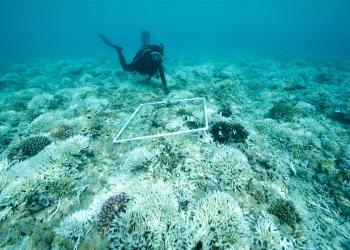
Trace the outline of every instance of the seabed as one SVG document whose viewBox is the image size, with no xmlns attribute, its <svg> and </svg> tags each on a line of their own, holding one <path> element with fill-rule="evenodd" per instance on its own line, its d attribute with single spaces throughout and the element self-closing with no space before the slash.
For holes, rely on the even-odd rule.
<svg viewBox="0 0 350 250">
<path fill-rule="evenodd" d="M 77 60 L 39 61 L 0 64 L 0 249 L 255 249 L 350 249 L 350 243 L 350 72 L 350 61 L 247 57 L 227 60 L 198 61 L 190 58 L 168 62 L 166 66 L 166 75 L 171 93 L 164 96 L 159 78 L 146 83 L 144 77 L 123 72 L 114 61 L 105 58 Z M 210 128 L 206 131 L 113 144 L 113 140 L 139 105 L 145 103 L 198 97 L 205 97 Z M 132 120 L 123 134 L 126 138 L 202 128 L 205 124 L 202 106 L 177 104 L 145 109 Z"/>
</svg>

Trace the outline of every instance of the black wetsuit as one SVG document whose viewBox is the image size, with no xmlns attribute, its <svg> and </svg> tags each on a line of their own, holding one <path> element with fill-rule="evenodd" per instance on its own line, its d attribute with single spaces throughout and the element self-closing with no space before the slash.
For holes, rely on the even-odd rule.
<svg viewBox="0 0 350 250">
<path fill-rule="evenodd" d="M 146 44 L 141 47 L 134 57 L 132 62 L 128 64 L 125 59 L 124 55 L 123 55 L 121 47 L 113 44 L 104 36 L 100 35 L 101 39 L 108 45 L 114 48 L 118 54 L 119 60 L 123 70 L 131 72 L 137 72 L 143 75 L 149 75 L 148 80 L 149 79 L 158 73 L 160 77 L 163 85 L 164 92 L 169 94 L 169 89 L 168 89 L 165 77 L 163 63 L 163 45 L 156 45 Z"/>
</svg>

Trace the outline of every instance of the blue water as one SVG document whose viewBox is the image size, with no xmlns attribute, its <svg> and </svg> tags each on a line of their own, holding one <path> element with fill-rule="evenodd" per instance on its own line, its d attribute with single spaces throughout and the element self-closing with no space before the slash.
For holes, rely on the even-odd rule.
<svg viewBox="0 0 350 250">
<path fill-rule="evenodd" d="M 181 53 L 192 53 L 222 55 L 230 56 L 240 53 L 252 52 L 272 54 L 283 53 L 293 55 L 333 56 L 350 57 L 350 1 L 335 0 L 279 1 L 224 1 L 195 0 L 189 1 L 144 1 L 134 0 L 130 1 L 94 0 L 85 1 L 3 0 L 0 3 L 0 58 L 5 59 L 41 58 L 52 57 L 92 57 L 106 53 L 108 49 L 98 40 L 97 33 L 102 32 L 109 36 L 123 47 L 127 53 L 133 54 L 139 47 L 139 32 L 144 29 L 152 31 L 152 42 L 164 42 L 169 56 L 175 56 Z"/>
</svg>

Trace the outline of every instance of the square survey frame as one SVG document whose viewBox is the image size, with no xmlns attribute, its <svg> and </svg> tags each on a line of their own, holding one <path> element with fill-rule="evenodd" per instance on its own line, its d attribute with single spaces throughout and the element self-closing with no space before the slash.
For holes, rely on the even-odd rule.
<svg viewBox="0 0 350 250">
<path fill-rule="evenodd" d="M 149 139 L 154 138 L 166 136 L 177 135 L 181 134 L 192 133 L 200 131 L 204 131 L 208 130 L 208 121 L 207 108 L 206 99 L 204 98 L 198 97 L 196 98 L 191 98 L 176 100 L 163 101 L 157 102 L 153 102 L 141 104 L 139 105 L 122 128 L 118 133 L 116 137 L 113 139 L 113 143 L 119 143 L 133 141 L 145 139 Z M 203 102 L 204 117 L 205 121 L 205 126 L 200 128 L 186 130 L 182 130 L 174 132 L 163 133 L 159 134 L 142 136 L 124 139 L 119 139 L 122 134 L 126 128 L 135 116 L 140 110 L 143 106 L 149 106 L 161 104 L 165 104 L 170 103 L 168 104 L 183 102 L 194 101 L 197 100 L 202 100 Z"/>
</svg>

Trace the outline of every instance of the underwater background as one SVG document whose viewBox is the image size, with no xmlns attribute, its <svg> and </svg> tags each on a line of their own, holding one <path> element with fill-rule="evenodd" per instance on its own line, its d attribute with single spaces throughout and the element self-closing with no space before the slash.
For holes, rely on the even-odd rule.
<svg viewBox="0 0 350 250">
<path fill-rule="evenodd" d="M 342 0 L 251 1 L 205 0 L 191 1 L 85 0 L 1 0 L 0 5 L 0 249 L 301 249 L 350 249 L 350 1 Z M 145 76 L 122 71 L 114 51 L 101 42 L 97 34 L 103 33 L 122 48 L 129 63 L 140 47 L 140 33 L 143 29 L 151 31 L 151 43 L 163 43 L 165 48 L 164 67 L 170 94 L 164 95 L 161 81 L 156 76 L 147 82 Z M 118 139 L 203 129 L 197 132 L 122 143 L 112 142 L 138 107 L 140 108 Z M 206 129 L 206 117 L 210 125 Z"/>
</svg>

